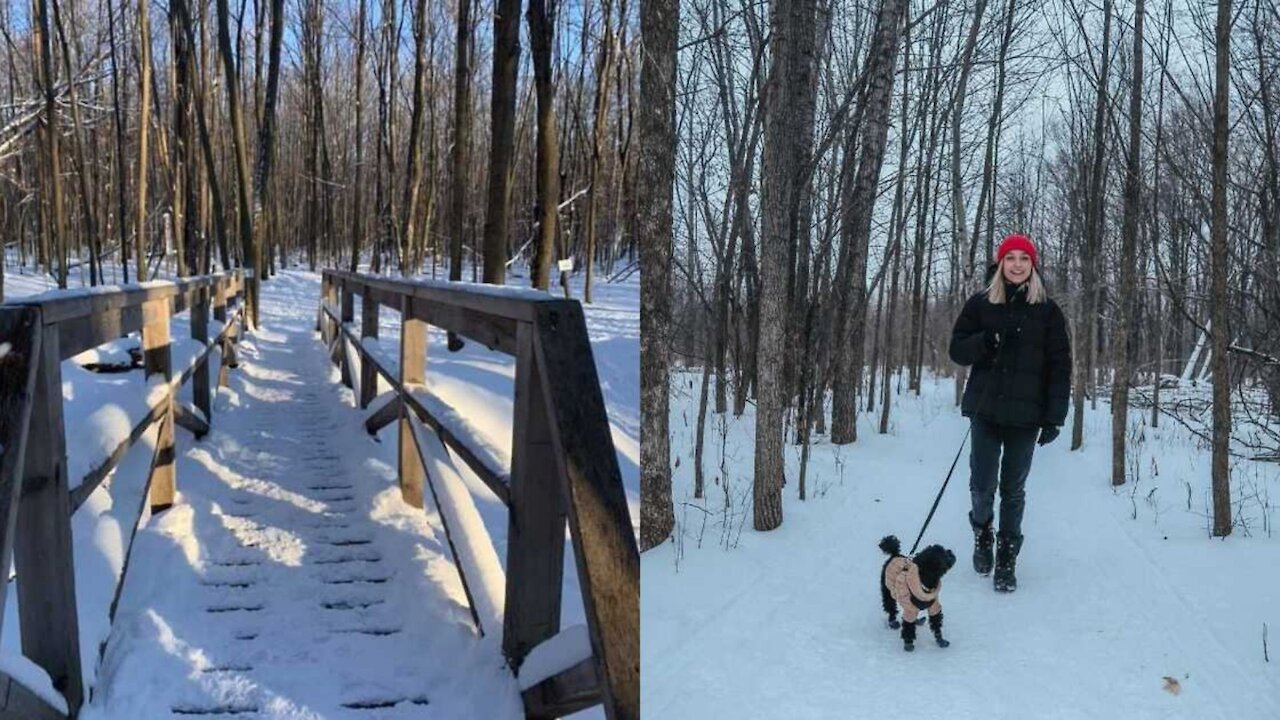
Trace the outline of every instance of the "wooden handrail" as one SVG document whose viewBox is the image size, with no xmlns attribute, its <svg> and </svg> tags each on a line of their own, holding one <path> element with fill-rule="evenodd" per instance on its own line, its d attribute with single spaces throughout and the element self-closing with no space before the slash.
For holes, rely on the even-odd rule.
<svg viewBox="0 0 1280 720">
<path fill-rule="evenodd" d="M 227 311 L 227 298 L 243 296 L 243 275 L 238 271 L 170 282 L 164 281 L 126 287 L 54 292 L 0 305 L 0 480 L 0 566 L 7 567 L 12 556 L 18 575 L 19 614 L 23 654 L 44 669 L 65 701 L 67 710 L 53 706 L 13 678 L 0 674 L 0 687 L 9 688 L 0 710 L 0 719 L 76 716 L 84 699 L 70 517 L 154 422 L 162 423 L 155 456 L 168 462 L 153 462 L 147 485 L 154 511 L 164 509 L 173 499 L 173 425 L 177 415 L 186 415 L 192 424 L 208 423 L 211 409 L 207 359 L 214 345 L 223 345 L 220 385 L 225 384 L 227 363 L 235 363 L 230 342 L 243 318 L 242 302 Z M 60 362 L 96 346 L 136 331 L 142 331 L 146 375 L 163 373 L 169 381 L 149 396 L 154 403 L 125 439 L 71 491 L 69 485 Z M 174 374 L 169 351 L 171 315 L 192 309 L 191 336 L 206 345 L 190 366 Z M 194 377 L 195 400 L 205 419 L 176 411 L 179 387 Z M 211 314 L 225 325 L 209 345 L 207 325 Z M 113 615 L 128 564 L 128 550 L 109 613 Z M 0 618 L 3 614 L 4 594 L 0 592 Z"/>
<path fill-rule="evenodd" d="M 372 403 L 377 377 L 387 379 L 393 398 L 365 422 L 371 433 L 396 419 L 399 423 L 400 488 L 406 502 L 422 507 L 424 476 L 438 502 L 444 502 L 413 434 L 418 420 L 434 429 L 445 446 L 459 456 L 509 508 L 505 597 L 502 602 L 503 650 L 516 673 L 530 650 L 559 633 L 565 527 L 570 530 L 593 656 L 523 691 L 528 717 L 552 717 L 602 702 L 610 720 L 639 718 L 639 556 L 581 304 L 539 292 L 453 282 L 399 280 L 340 271 L 323 272 L 318 328 L 332 359 L 340 365 L 343 382 L 357 391 L 362 409 Z M 466 439 L 465 433 L 434 415 L 422 401 L 426 344 L 425 325 L 434 325 L 516 358 L 511 468 L 504 469 Z M 362 340 L 377 336 L 378 310 L 383 305 L 399 312 L 407 327 L 401 334 L 399 373 L 393 372 Z M 491 633 L 476 595 L 486 591 L 454 552 L 473 615 L 482 632 Z M 445 524 L 450 546 L 473 546 L 466 523 Z M 363 298 L 360 330 L 356 330 L 353 305 L 355 296 Z M 359 372 L 351 365 L 353 355 L 359 358 Z"/>
</svg>

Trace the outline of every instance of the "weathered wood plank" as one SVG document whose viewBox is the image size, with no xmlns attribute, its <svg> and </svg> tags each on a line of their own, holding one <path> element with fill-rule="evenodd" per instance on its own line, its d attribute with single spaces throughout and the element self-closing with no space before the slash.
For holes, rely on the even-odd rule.
<svg viewBox="0 0 1280 720">
<path fill-rule="evenodd" d="M 39 305 L 42 309 L 42 320 L 46 325 L 57 324 L 70 319 L 98 315 L 127 307 L 138 306 L 161 299 L 168 300 L 180 295 L 186 296 L 196 289 L 211 285 L 215 276 L 201 276 L 174 281 L 151 281 L 141 286 L 131 285 L 117 290 L 99 289 L 47 299 L 34 298 L 17 300 L 13 304 L 23 305 Z M 177 301 L 181 307 L 186 308 L 186 299 Z"/>
<path fill-rule="evenodd" d="M 156 375 L 161 375 L 167 383 L 172 377 L 169 305 L 164 301 L 152 301 L 143 306 L 144 322 L 142 338 L 145 377 L 149 379 Z M 169 392 L 161 402 L 161 431 L 158 439 L 157 456 L 164 456 L 166 461 L 152 466 L 149 483 L 152 512 L 158 513 L 172 506 L 176 495 L 176 467 L 174 461 L 173 396 Z"/>
<path fill-rule="evenodd" d="M 116 340 L 130 333 L 140 330 L 142 326 L 142 309 L 140 305 L 104 311 L 102 314 L 69 319 L 57 324 L 60 335 L 60 349 L 64 360 L 102 344 Z"/>
<path fill-rule="evenodd" d="M 545 405 L 545 395 L 536 359 L 532 325 L 522 324 L 519 330 L 520 351 L 517 355 L 507 551 L 507 576 L 503 645 L 504 654 L 517 668 L 530 650 L 559 631 L 562 594 L 565 517 L 564 482 L 559 476 Z"/>
<path fill-rule="evenodd" d="M 202 439 L 210 430 L 210 425 L 194 411 L 176 400 L 172 402 L 174 414 L 174 419 L 177 425 L 191 432 L 197 440 Z"/>
<path fill-rule="evenodd" d="M 23 654 L 46 670 L 58 692 L 63 694 L 73 715 L 84 701 L 70 519 L 71 515 L 67 471 L 67 453 L 63 421 L 62 388 L 57 328 L 44 324 L 23 474 L 14 559 L 15 569 L 22 580 L 18 584 L 18 602 Z"/>
<path fill-rule="evenodd" d="M 602 701 L 598 671 L 594 659 L 589 658 L 566 670 L 541 682 L 521 692 L 527 720 L 554 720 L 596 705 Z"/>
<path fill-rule="evenodd" d="M 568 512 L 575 557 L 593 649 L 601 668 L 606 712 L 611 720 L 637 720 L 639 716 L 639 555 L 581 306 L 572 300 L 538 304 L 535 343 L 558 464 L 567 483 Z"/>
<path fill-rule="evenodd" d="M 425 377 L 427 342 L 427 323 L 414 306 L 414 298 L 405 296 L 401 298 L 402 323 L 400 349 L 400 382 L 402 386 L 409 384 L 423 384 Z M 403 404 L 399 424 L 399 480 L 403 501 L 416 508 L 423 508 L 423 472 L 422 463 L 414 446 L 408 413 Z"/>
<path fill-rule="evenodd" d="M 369 416 L 365 423 L 366 431 L 371 435 L 375 435 L 383 428 L 392 422 L 400 419 L 404 405 L 399 395 L 397 393 L 384 405 Z"/>
<path fill-rule="evenodd" d="M 372 286 L 375 290 L 399 294 L 409 294 L 432 303 L 465 308 L 487 315 L 519 321 L 529 321 L 533 319 L 533 307 L 542 296 L 531 292 L 521 298 L 506 290 L 498 290 L 490 286 L 435 282 L 429 280 L 419 281 L 394 280 L 378 276 L 332 270 L 327 270 L 326 274 L 364 285 Z"/>
<path fill-rule="evenodd" d="M 43 329 L 38 308 L 0 308 L 0 357 L 0 567 L 8 568 L 13 554 L 25 458 L 42 342 Z M 3 618 L 7 593 L 0 593 L 0 618 Z"/>
<path fill-rule="evenodd" d="M 485 631 L 471 586 L 468 582 L 466 564 L 459 555 L 449 519 L 449 515 L 441 505 L 440 497 L 441 493 L 435 488 L 435 481 L 430 474 L 425 472 L 426 456 L 427 449 L 423 445 L 423 436 L 417 431 L 420 420 L 410 416 L 409 420 L 414 452 L 418 460 L 424 467 L 424 475 L 443 528 L 449 549 L 463 586 L 472 619 L 480 633 L 484 635 Z"/>
<path fill-rule="evenodd" d="M 0 720 L 66 720 L 67 715 L 15 679 L 0 671 Z"/>
<path fill-rule="evenodd" d="M 361 338 L 378 338 L 379 304 L 370 298 L 370 292 L 363 293 Z M 377 372 L 372 364 L 366 361 L 361 362 L 360 397 L 360 409 L 365 409 L 376 396 L 377 380 Z M 367 358 L 367 354 L 361 349 L 362 358 Z"/>
<path fill-rule="evenodd" d="M 71 491 L 71 507 L 73 514 L 80 506 L 116 467 L 130 448 L 138 441 L 151 425 L 163 415 L 163 405 L 159 404 L 151 408 L 149 412 L 131 431 L 130 435 L 122 441 L 100 465 L 85 475 L 78 486 Z"/>
<path fill-rule="evenodd" d="M 225 324 L 226 319 L 227 293 L 227 289 L 230 281 L 225 278 L 218 278 L 213 285 L 214 289 L 213 304 L 213 317 L 217 321 Z"/>
<path fill-rule="evenodd" d="M 71 505 L 73 513 L 111 472 L 129 449 L 133 446 L 152 424 L 160 418 L 165 408 L 164 403 L 158 403 L 150 409 L 149 413 L 132 429 L 130 435 L 118 445 L 100 465 L 85 475 L 78 486 L 71 491 Z M 187 369 L 181 376 L 174 377 L 169 380 L 169 390 L 172 397 L 196 370 L 192 367 Z M 213 347 L 224 342 L 232 326 L 226 325 L 221 333 L 203 353 L 205 360 Z"/>
<path fill-rule="evenodd" d="M 505 504 L 509 504 L 508 474 L 480 459 L 480 455 L 431 413 L 419 399 L 413 396 L 416 390 L 414 386 L 403 386 L 396 375 L 392 374 L 389 369 L 383 366 L 376 357 L 366 352 L 359 342 L 359 338 L 348 328 L 343 328 L 342 332 L 350 339 L 351 344 L 360 355 L 362 367 L 371 366 L 397 393 L 417 416 L 437 433 L 443 443 L 460 457 L 476 475 Z"/>
</svg>

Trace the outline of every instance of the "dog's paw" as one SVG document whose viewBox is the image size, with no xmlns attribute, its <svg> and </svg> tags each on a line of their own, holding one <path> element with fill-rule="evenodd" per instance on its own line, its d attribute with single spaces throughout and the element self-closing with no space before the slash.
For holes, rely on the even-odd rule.
<svg viewBox="0 0 1280 720">
<path fill-rule="evenodd" d="M 950 642 L 948 640 L 939 637 L 936 640 L 939 647 L 945 648 L 949 646 Z"/>
<path fill-rule="evenodd" d="M 906 641 L 904 644 L 904 651 L 911 652 L 914 650 L 914 643 L 910 641 Z"/>
<path fill-rule="evenodd" d="M 895 630 L 900 628 L 900 622 L 896 619 L 890 619 L 888 622 L 888 627 Z"/>
</svg>

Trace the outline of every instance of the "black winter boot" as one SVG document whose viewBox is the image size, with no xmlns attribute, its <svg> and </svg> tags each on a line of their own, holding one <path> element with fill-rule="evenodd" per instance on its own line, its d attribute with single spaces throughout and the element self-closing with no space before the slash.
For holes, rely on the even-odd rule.
<svg viewBox="0 0 1280 720">
<path fill-rule="evenodd" d="M 929 624 L 932 631 L 939 646 L 945 648 L 949 646 L 950 642 L 944 638 L 942 634 L 943 620 L 943 613 L 939 612 L 938 615 L 929 615 Z"/>
<path fill-rule="evenodd" d="M 916 628 L 918 623 L 914 622 L 908 622 L 904 620 L 902 624 L 901 636 L 904 643 L 904 650 L 910 652 L 914 650 L 914 642 L 916 638 Z"/>
<path fill-rule="evenodd" d="M 1012 592 L 1016 590 L 1017 584 L 1015 573 L 1016 558 L 1019 553 L 1024 537 L 1020 535 L 1008 535 L 1001 533 L 997 539 L 996 554 L 996 563 L 994 577 L 994 589 L 998 592 Z"/>
<path fill-rule="evenodd" d="M 993 547 L 995 540 L 990 519 L 985 525 L 979 525 L 973 522 L 972 511 L 969 516 L 971 526 L 975 535 L 975 545 L 973 557 L 973 569 L 980 575 L 985 576 L 992 572 L 993 558 Z"/>
</svg>

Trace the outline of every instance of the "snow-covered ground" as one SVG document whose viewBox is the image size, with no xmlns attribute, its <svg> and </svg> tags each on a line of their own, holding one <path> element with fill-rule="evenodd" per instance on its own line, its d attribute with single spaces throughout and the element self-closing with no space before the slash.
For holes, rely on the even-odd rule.
<svg viewBox="0 0 1280 720">
<path fill-rule="evenodd" d="M 955 407 L 952 380 L 926 380 L 922 397 L 895 395 L 890 434 L 877 435 L 879 413 L 859 416 L 859 442 L 838 449 L 823 438 L 811 451 L 807 502 L 797 500 L 798 452 L 788 444 L 783 526 L 769 534 L 752 531 L 750 494 L 754 411 L 724 424 L 709 412 L 706 449 L 707 499 L 693 500 L 693 451 L 700 373 L 675 374 L 671 415 L 677 530 L 675 539 L 642 555 L 642 702 L 647 718 L 982 718 L 1271 720 L 1280 713 L 1280 464 L 1233 460 L 1236 530 L 1228 539 L 1210 539 L 1210 451 L 1183 428 L 1171 422 L 1148 428 L 1144 412 L 1132 412 L 1138 480 L 1112 490 L 1110 480 L 1110 416 L 1106 404 L 1086 413 L 1086 447 L 1071 453 L 1068 428 L 1054 444 L 1037 449 L 1028 484 L 1017 592 L 1001 596 L 971 570 L 967 447 L 922 544 L 940 543 L 954 549 L 959 562 L 942 582 L 947 649 L 936 647 L 926 626 L 914 653 L 906 653 L 879 606 L 878 575 L 885 557 L 876 546 L 882 535 L 895 534 L 911 547 L 965 434 L 967 424 Z M 1267 628 L 1269 663 L 1264 658 L 1264 624 Z"/>
<path fill-rule="evenodd" d="M 156 518 L 147 518 L 134 541 L 127 580 L 114 627 L 104 617 L 121 566 L 155 437 L 148 433 L 73 520 L 84 663 L 96 687 L 81 717 L 97 720 L 149 717 L 169 711 L 244 710 L 240 717 L 283 718 L 495 718 L 520 716 L 519 684 L 503 666 L 498 635 L 477 638 L 435 509 L 415 511 L 402 504 L 396 484 L 396 428 L 392 424 L 373 439 L 362 430 L 365 417 L 313 332 L 320 277 L 291 270 L 263 285 L 263 327 L 239 345 L 241 364 L 214 402 L 213 431 L 200 442 L 178 428 L 178 505 Z M 633 520 L 638 516 L 639 388 L 639 285 L 635 276 L 619 283 L 597 285 L 595 304 L 584 306 Z M 444 335 L 433 330 L 429 338 L 427 384 L 436 404 L 449 406 L 502 464 L 509 460 L 514 361 L 470 342 L 461 353 L 444 352 Z M 133 376 L 96 376 L 85 372 L 64 362 L 64 393 L 70 401 L 106 398 L 122 428 L 132 417 L 128 388 L 87 385 L 108 377 L 118 384 Z M 105 447 L 90 415 L 77 411 L 66 418 L 72 468 L 95 467 Z M 506 509 L 458 462 L 499 558 L 505 558 Z M 562 626 L 569 628 L 585 621 L 571 546 L 567 547 Z M 51 283 L 10 272 L 5 279 L 8 299 L 44 292 Z M 3 641 L 8 654 L 20 647 L 12 586 Z M 398 341 L 398 314 L 384 310 L 381 345 Z M 598 708 L 581 715 L 603 718 Z M 100 664 L 97 648 L 108 641 Z M 581 297 L 581 277 L 572 288 Z"/>
</svg>

